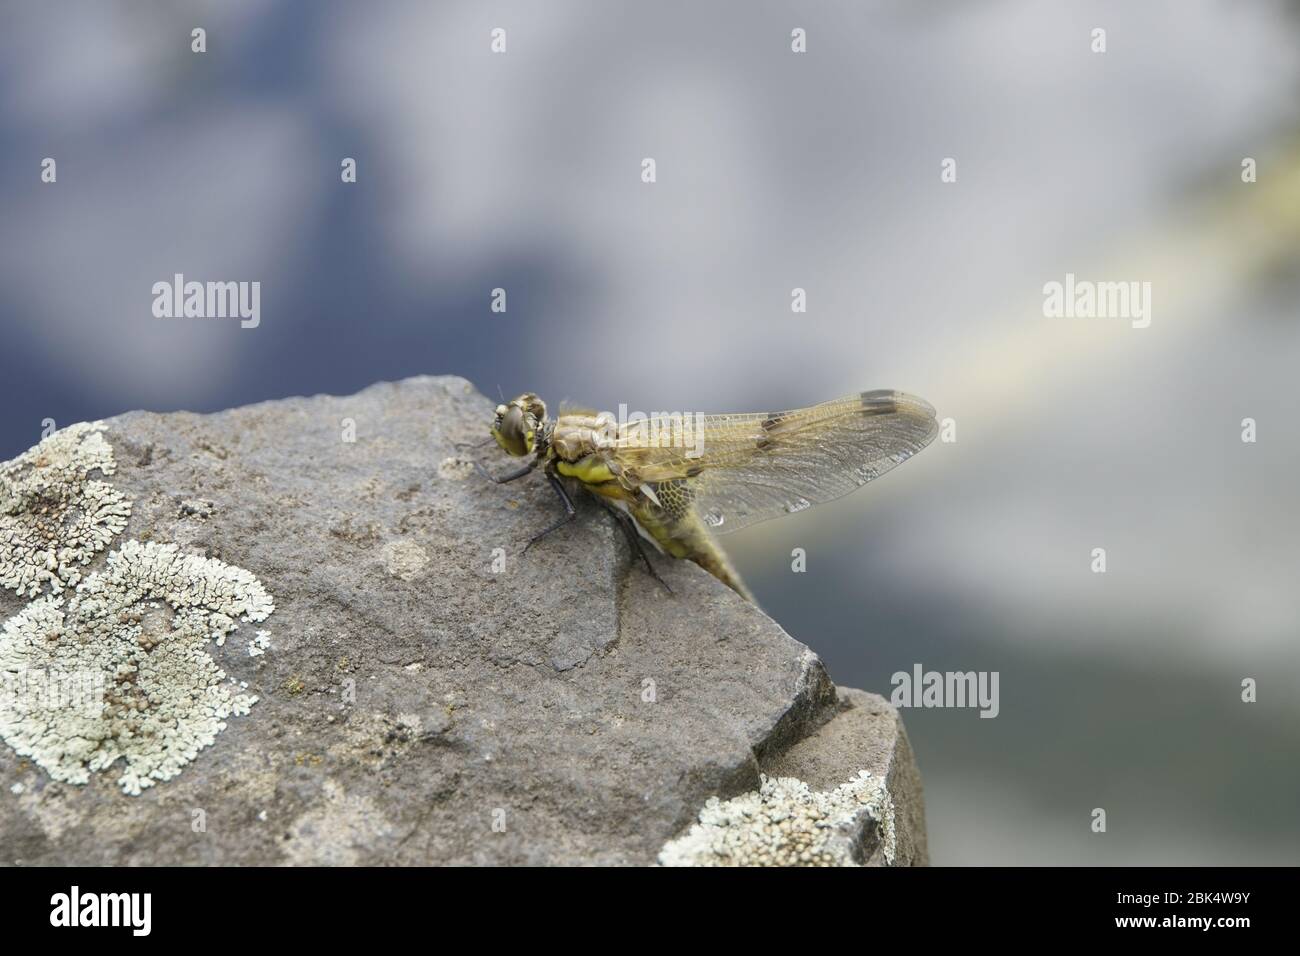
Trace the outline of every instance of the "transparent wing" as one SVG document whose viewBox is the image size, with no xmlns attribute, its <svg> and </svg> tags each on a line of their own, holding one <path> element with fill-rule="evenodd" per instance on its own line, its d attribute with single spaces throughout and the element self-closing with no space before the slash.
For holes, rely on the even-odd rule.
<svg viewBox="0 0 1300 956">
<path fill-rule="evenodd" d="M 930 443 L 937 432 L 934 408 L 919 398 L 887 389 L 865 392 L 802 409 L 773 413 L 707 415 L 667 422 L 659 419 L 626 424 L 620 435 L 616 453 L 628 485 L 674 481 L 702 518 L 718 535 L 841 497 L 896 467 Z"/>
</svg>

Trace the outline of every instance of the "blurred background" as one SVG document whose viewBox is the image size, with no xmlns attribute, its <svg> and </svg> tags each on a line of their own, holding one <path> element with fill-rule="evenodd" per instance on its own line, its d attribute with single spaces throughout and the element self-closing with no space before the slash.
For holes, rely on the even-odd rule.
<svg viewBox="0 0 1300 956">
<path fill-rule="evenodd" d="M 748 411 L 799 406 L 865 388 L 900 387 L 932 401 L 957 434 L 853 497 L 724 539 L 766 610 L 824 658 L 835 681 L 888 694 L 896 670 L 999 671 L 1001 715 L 988 721 L 972 710 L 909 710 L 904 716 L 924 774 L 934 863 L 1300 863 L 1300 522 L 1295 478 L 1300 461 L 1300 6 L 1284 2 L 684 3 L 131 2 L 7 3 L 0 47 L 0 460 L 34 445 L 47 417 L 61 425 L 135 409 L 204 411 L 297 394 L 352 392 L 376 381 L 424 373 L 460 373 L 491 396 L 527 391 L 605 409 Z M 193 280 L 260 280 L 262 324 L 153 318 L 151 285 L 180 271 Z M 1043 285 L 1070 272 L 1087 279 L 1152 282 L 1152 321 L 1043 318 Z M 342 157 L 357 159 L 358 183 L 340 183 Z M 1108 833 L 1090 833 L 1092 808 L 1106 808 Z M 42 158 L 57 159 L 57 184 L 40 182 Z M 508 313 L 489 311 L 494 287 L 507 289 Z M 807 549 L 807 574 L 790 573 L 794 547 Z M 1108 573 L 1091 573 L 1094 547 L 1107 548 Z M 190 52 L 192 28 L 207 30 L 207 53 Z M 1240 701 L 1245 677 L 1258 679 L 1258 703 Z M 793 28 L 807 30 L 807 54 L 790 51 Z M 641 182 L 642 158 L 657 160 L 657 183 Z M 943 158 L 957 159 L 957 182 L 940 182 Z M 489 51 L 494 27 L 506 29 L 506 54 Z M 807 313 L 791 312 L 793 288 L 807 290 Z M 1243 158 L 1257 160 L 1258 182 L 1242 183 Z M 1257 420 L 1258 442 L 1241 442 L 1246 417 Z M 1095 27 L 1107 30 L 1105 54 L 1091 52 Z"/>
</svg>

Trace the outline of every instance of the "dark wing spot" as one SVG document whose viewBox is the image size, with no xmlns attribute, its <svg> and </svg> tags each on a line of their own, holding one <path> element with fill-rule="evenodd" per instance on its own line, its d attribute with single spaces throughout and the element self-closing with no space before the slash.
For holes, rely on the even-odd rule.
<svg viewBox="0 0 1300 956">
<path fill-rule="evenodd" d="M 891 414 L 897 411 L 897 404 L 895 398 L 896 393 L 892 390 L 884 389 L 864 392 L 860 394 L 863 414 L 870 415 Z"/>
<path fill-rule="evenodd" d="M 780 428 L 784 421 L 784 417 L 779 413 L 768 413 L 760 427 L 764 434 L 756 440 L 755 447 L 759 450 L 765 450 L 772 446 L 773 440 L 770 434 Z"/>
</svg>

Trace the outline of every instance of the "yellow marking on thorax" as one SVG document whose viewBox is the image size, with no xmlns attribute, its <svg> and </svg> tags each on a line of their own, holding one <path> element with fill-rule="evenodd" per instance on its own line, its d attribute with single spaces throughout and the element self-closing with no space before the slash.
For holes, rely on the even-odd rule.
<svg viewBox="0 0 1300 956">
<path fill-rule="evenodd" d="M 588 485 L 596 485 L 614 480 L 614 476 L 606 462 L 593 455 L 589 455 L 574 462 L 569 462 L 562 459 L 556 462 L 556 469 L 560 474 L 576 478 Z"/>
</svg>

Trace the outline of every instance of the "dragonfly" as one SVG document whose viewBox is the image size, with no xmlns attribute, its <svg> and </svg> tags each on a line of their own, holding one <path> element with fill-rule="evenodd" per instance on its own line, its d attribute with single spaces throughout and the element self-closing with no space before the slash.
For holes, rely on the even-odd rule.
<svg viewBox="0 0 1300 956">
<path fill-rule="evenodd" d="M 523 551 L 573 520 L 577 512 L 565 480 L 595 495 L 618 519 L 651 575 L 670 591 L 645 552 L 645 541 L 660 553 L 692 561 L 752 602 L 753 597 L 715 537 L 844 496 L 892 470 L 927 446 L 939 431 L 933 406 L 921 399 L 899 391 L 883 389 L 862 392 L 808 407 L 779 412 L 722 414 L 662 414 L 621 420 L 608 413 L 566 408 L 550 419 L 545 402 L 530 392 L 496 406 L 490 435 L 507 455 L 529 460 L 515 471 L 494 477 L 477 461 L 478 471 L 496 484 L 514 481 L 542 468 L 563 507 L 564 515 L 531 538 Z"/>
</svg>

